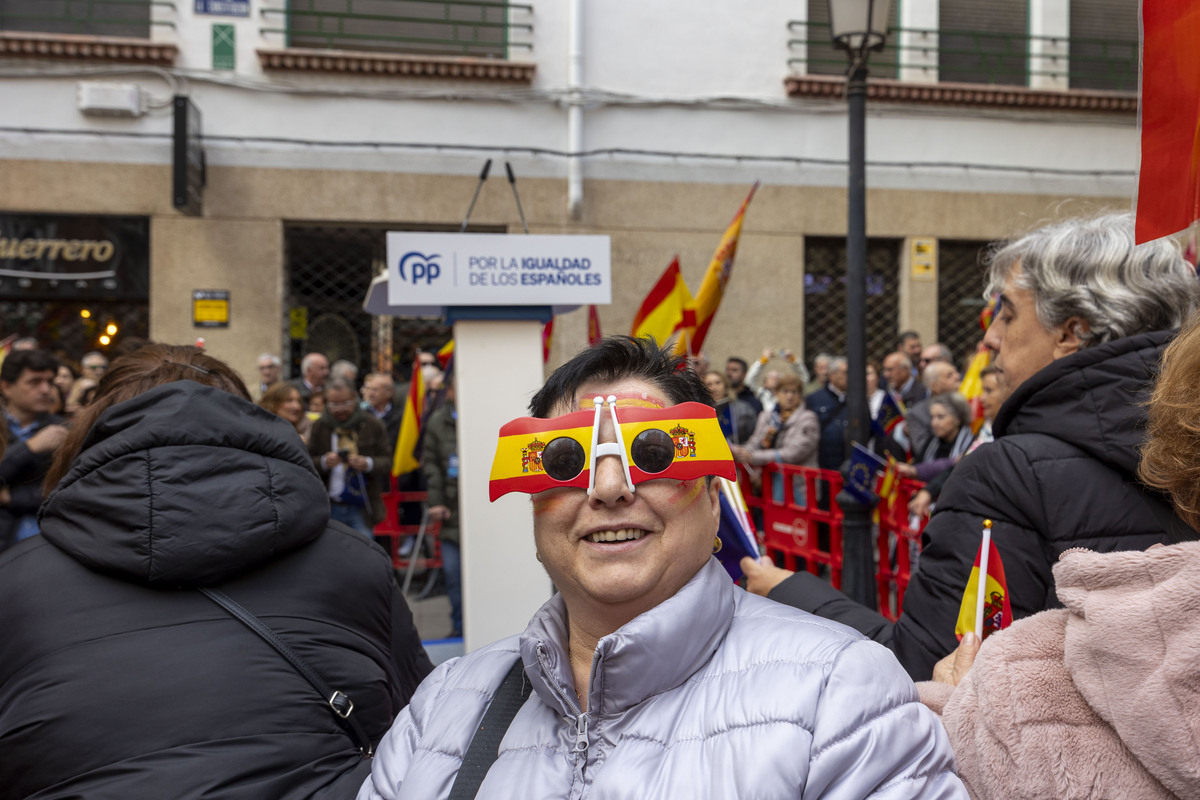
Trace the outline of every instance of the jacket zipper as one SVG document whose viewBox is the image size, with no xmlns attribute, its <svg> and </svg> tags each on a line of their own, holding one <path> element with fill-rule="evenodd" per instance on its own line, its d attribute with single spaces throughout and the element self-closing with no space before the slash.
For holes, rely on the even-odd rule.
<svg viewBox="0 0 1200 800">
<path fill-rule="evenodd" d="M 588 731 L 587 712 L 578 714 L 575 720 L 576 734 L 575 744 L 573 749 L 576 757 L 575 774 L 576 779 L 581 785 L 584 778 L 584 773 L 587 761 L 588 747 L 589 747 L 587 735 Z"/>
<path fill-rule="evenodd" d="M 549 669 L 541 644 L 536 650 L 540 666 L 549 683 L 562 700 L 568 710 L 574 712 L 574 716 L 570 715 L 564 716 L 564 720 L 574 725 L 575 731 L 575 740 L 572 750 L 575 756 L 575 766 L 574 773 L 577 789 L 582 791 L 588 748 L 588 727 L 587 712 L 583 712 L 577 702 L 569 693 L 564 691 L 557 681 L 551 678 L 553 672 Z M 577 793 L 573 789 L 572 793 L 573 797 Z"/>
</svg>

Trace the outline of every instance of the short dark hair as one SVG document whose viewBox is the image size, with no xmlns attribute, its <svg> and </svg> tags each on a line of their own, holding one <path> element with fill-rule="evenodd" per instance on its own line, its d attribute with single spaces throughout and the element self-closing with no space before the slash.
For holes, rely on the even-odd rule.
<svg viewBox="0 0 1200 800">
<path fill-rule="evenodd" d="M 529 408 L 533 417 L 548 418 L 557 405 L 574 405 L 580 386 L 590 382 L 606 383 L 627 378 L 639 379 L 658 387 L 673 403 L 696 402 L 714 407 L 714 401 L 701 379 L 689 365 L 686 358 L 663 349 L 653 339 L 614 336 L 604 338 L 596 345 L 583 350 L 552 373 L 543 386 L 532 398 Z"/>
<path fill-rule="evenodd" d="M 748 363 L 743 359 L 739 357 L 734 356 L 728 358 L 726 364 L 735 363 L 739 364 L 745 373 L 748 369 Z"/>
<path fill-rule="evenodd" d="M 0 369 L 0 382 L 15 383 L 25 371 L 41 372 L 48 371 L 57 372 L 59 361 L 46 350 L 17 350 L 10 353 L 6 356 Z"/>
<path fill-rule="evenodd" d="M 920 334 L 914 330 L 907 330 L 900 333 L 897 338 L 897 349 L 901 349 L 906 341 L 913 339 L 920 339 Z"/>
</svg>

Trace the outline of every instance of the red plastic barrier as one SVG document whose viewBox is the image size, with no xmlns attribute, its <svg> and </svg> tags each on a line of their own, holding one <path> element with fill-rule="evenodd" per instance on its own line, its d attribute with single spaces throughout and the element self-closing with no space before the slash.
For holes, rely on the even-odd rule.
<svg viewBox="0 0 1200 800">
<path fill-rule="evenodd" d="M 877 509 L 878 526 L 877 545 L 878 558 L 876 576 L 878 592 L 878 606 L 880 613 L 893 622 L 899 614 L 904 594 L 912 572 L 910 543 L 916 543 L 916 550 L 920 548 L 921 534 L 928 521 L 928 517 L 921 517 L 916 528 L 911 527 L 908 505 L 913 496 L 925 485 L 921 481 L 905 478 L 900 480 L 893 494 L 889 497 L 882 497 Z M 875 491 L 881 491 L 883 480 L 882 475 Z"/>
<path fill-rule="evenodd" d="M 842 512 L 834 499 L 844 483 L 839 472 L 789 465 L 769 464 L 762 467 L 761 490 L 756 496 L 750 487 L 749 474 L 744 473 L 743 492 L 746 496 L 748 505 L 761 511 L 762 541 L 766 553 L 780 560 L 786 568 L 796 571 L 803 569 L 817 575 L 821 565 L 825 565 L 833 585 L 840 588 L 842 561 Z M 825 510 L 817 505 L 818 491 L 830 498 Z"/>
<path fill-rule="evenodd" d="M 390 491 L 382 493 L 382 498 L 385 508 L 385 517 L 374 529 L 374 534 L 377 539 L 388 539 L 387 546 L 395 569 L 409 571 L 410 565 L 425 570 L 442 567 L 440 536 L 441 520 L 427 520 L 423 513 L 423 525 L 400 525 L 399 507 L 401 503 L 424 503 L 428 497 L 426 492 L 408 492 Z M 399 555 L 400 543 L 404 538 L 416 536 L 422 532 L 423 526 L 425 538 L 432 542 L 432 556 L 425 556 L 419 553 L 415 559 Z"/>
<path fill-rule="evenodd" d="M 755 520 L 761 524 L 760 539 L 765 552 L 788 569 L 818 574 L 822 564 L 827 567 L 829 580 L 835 588 L 841 589 L 843 514 L 835 499 L 843 486 L 843 478 L 839 472 L 791 465 L 768 464 L 763 467 L 760 488 L 755 492 L 747 469 L 739 464 L 739 481 L 748 506 L 761 514 Z M 908 502 L 924 484 L 910 479 L 901 479 L 890 497 L 882 497 L 877 509 L 878 531 L 876 538 L 876 579 L 879 612 L 892 621 L 897 617 L 912 572 L 909 542 L 920 542 L 920 535 L 927 520 L 923 519 L 915 530 L 909 526 Z M 819 496 L 828 496 L 827 509 L 819 508 Z M 882 475 L 875 490 L 882 488 Z"/>
</svg>

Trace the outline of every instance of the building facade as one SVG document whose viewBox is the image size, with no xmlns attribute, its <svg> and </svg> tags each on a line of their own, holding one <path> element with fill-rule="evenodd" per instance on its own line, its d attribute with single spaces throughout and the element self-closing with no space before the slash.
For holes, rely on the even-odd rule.
<svg viewBox="0 0 1200 800">
<path fill-rule="evenodd" d="M 769 0 L 737 5 L 666 0 L 440 2 L 436 0 L 0 0 L 0 325 L 79 354 L 137 335 L 174 343 L 204 338 L 210 351 L 252 377 L 257 354 L 278 351 L 294 366 L 311 349 L 377 369 L 406 362 L 415 346 L 440 345 L 450 334 L 437 320 L 372 318 L 360 309 L 369 280 L 383 269 L 386 230 L 459 230 L 487 159 L 493 163 L 471 212 L 469 230 L 534 233 L 609 235 L 612 243 L 614 302 L 598 311 L 604 333 L 626 333 L 642 298 L 676 254 L 691 289 L 696 289 L 722 233 L 753 182 L 762 183 L 749 209 L 734 270 L 705 347 L 714 362 L 786 347 L 810 357 L 844 342 L 847 123 L 843 55 L 830 46 L 825 2 Z M 979 337 L 982 246 L 1055 217 L 1130 206 L 1137 160 L 1137 0 L 1002 0 L 897 0 L 887 49 L 872 56 L 867 125 L 870 355 L 883 355 L 899 330 L 911 328 L 966 355 Z M 192 112 L 192 197 L 175 197 L 176 104 Z M 557 319 L 550 367 L 587 343 L 583 310 Z M 119 329 L 106 345 L 98 339 L 112 323 Z"/>
</svg>

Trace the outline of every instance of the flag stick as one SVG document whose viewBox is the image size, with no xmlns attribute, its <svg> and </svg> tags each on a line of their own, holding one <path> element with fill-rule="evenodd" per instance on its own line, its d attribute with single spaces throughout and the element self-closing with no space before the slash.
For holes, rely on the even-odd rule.
<svg viewBox="0 0 1200 800">
<path fill-rule="evenodd" d="M 482 170 L 470 204 L 460 228 L 460 233 L 465 232 L 467 227 L 481 189 L 488 176 L 492 161 L 489 157 L 486 162 Z"/>
<path fill-rule="evenodd" d="M 511 187 L 525 234 L 529 235 L 529 230 L 523 210 L 515 182 L 515 176 L 510 164 L 506 160 L 505 165 L 508 181 Z"/>
<path fill-rule="evenodd" d="M 987 581 L 988 562 L 990 547 L 990 533 L 993 521 L 986 518 L 983 522 L 983 538 L 980 553 L 979 580 L 977 591 L 976 605 L 975 632 L 981 643 L 983 639 L 983 615 Z"/>
</svg>

